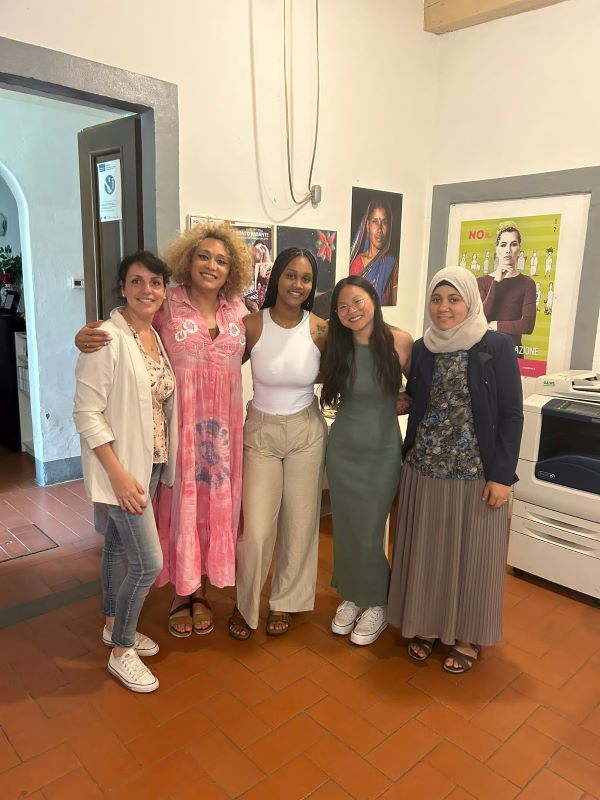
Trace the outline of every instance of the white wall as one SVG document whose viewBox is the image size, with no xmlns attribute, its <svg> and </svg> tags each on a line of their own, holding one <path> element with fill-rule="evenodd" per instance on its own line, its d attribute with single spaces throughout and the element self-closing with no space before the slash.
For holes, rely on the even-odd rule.
<svg viewBox="0 0 600 800">
<path fill-rule="evenodd" d="M 597 44 L 600 27 L 600 4 L 595 0 L 571 0 L 547 8 L 507 18 L 442 36 L 440 91 L 432 165 L 433 184 L 526 174 L 600 164 L 600 106 L 596 100 L 596 78 L 600 70 L 600 49 Z"/>
<path fill-rule="evenodd" d="M 600 3 L 596 0 L 571 0 L 547 8 L 507 18 L 442 36 L 440 82 L 431 170 L 432 185 L 600 165 L 600 105 L 596 99 L 596 79 L 600 71 L 600 49 L 597 42 L 600 29 Z M 600 329 L 597 340 L 597 369 L 600 369 Z"/>
<path fill-rule="evenodd" d="M 0 210 L 7 218 L 7 232 L 5 236 L 0 238 L 0 246 L 10 246 L 14 255 L 21 253 L 21 245 L 19 229 L 19 222 L 17 206 L 15 199 L 5 180 L 0 175 Z"/>
<path fill-rule="evenodd" d="M 112 113 L 0 89 L 0 161 L 10 172 L 22 190 L 27 207 L 30 249 L 28 258 L 24 238 L 28 233 L 21 217 L 21 231 L 24 259 L 24 278 L 35 454 L 38 462 L 50 462 L 79 455 L 79 441 L 72 422 L 75 352 L 72 336 L 85 320 L 83 291 L 69 288 L 70 277 L 83 275 L 77 134 L 81 129 L 116 118 Z"/>
</svg>

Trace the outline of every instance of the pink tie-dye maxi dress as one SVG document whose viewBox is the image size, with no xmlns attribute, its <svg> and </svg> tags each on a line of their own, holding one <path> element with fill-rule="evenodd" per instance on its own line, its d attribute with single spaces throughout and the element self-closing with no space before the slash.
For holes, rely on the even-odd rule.
<svg viewBox="0 0 600 800">
<path fill-rule="evenodd" d="M 245 330 L 242 319 L 248 312 L 240 298 L 229 301 L 221 299 L 216 318 L 219 334 L 213 342 L 200 313 L 190 304 L 185 287 L 168 288 L 166 300 L 154 321 L 174 370 L 178 391 L 178 423 L 179 439 L 174 483 L 172 487 L 160 484 L 156 500 L 156 516 L 164 563 L 155 585 L 174 584 L 176 593 L 181 596 L 189 595 L 198 588 L 204 575 L 217 587 L 235 585 L 235 552 L 240 514 L 243 446 L 243 420 L 241 362 L 245 347 Z"/>
</svg>

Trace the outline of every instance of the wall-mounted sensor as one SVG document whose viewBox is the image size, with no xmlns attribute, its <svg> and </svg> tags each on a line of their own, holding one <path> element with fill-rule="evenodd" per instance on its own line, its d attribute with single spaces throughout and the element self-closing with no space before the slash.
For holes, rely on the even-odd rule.
<svg viewBox="0 0 600 800">
<path fill-rule="evenodd" d="M 85 288 L 85 283 L 84 278 L 71 277 L 71 288 L 77 288 L 81 289 Z"/>
<path fill-rule="evenodd" d="M 313 185 L 310 189 L 311 205 L 316 208 L 321 201 L 321 185 Z"/>
</svg>

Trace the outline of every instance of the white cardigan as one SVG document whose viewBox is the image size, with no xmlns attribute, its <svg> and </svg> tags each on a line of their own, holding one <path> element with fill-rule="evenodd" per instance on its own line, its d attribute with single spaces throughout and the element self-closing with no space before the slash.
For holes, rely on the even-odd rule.
<svg viewBox="0 0 600 800">
<path fill-rule="evenodd" d="M 118 309 L 113 309 L 109 319 L 101 327 L 111 334 L 112 340 L 98 351 L 90 354 L 81 353 L 76 364 L 76 387 L 73 416 L 81 441 L 82 465 L 86 492 L 92 501 L 116 505 L 117 500 L 106 472 L 94 452 L 94 448 L 109 442 L 122 465 L 148 491 L 153 464 L 154 440 L 152 402 L 149 375 L 137 343 L 127 323 Z M 169 485 L 173 484 L 178 438 L 176 392 L 165 403 L 164 409 L 168 423 L 168 461 L 162 472 L 161 481 Z M 159 336 L 159 346 L 166 362 L 170 364 Z"/>
</svg>

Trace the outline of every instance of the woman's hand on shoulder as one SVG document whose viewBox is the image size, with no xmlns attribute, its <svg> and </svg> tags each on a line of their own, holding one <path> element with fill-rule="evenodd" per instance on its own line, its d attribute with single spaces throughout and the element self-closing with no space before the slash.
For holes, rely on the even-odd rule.
<svg viewBox="0 0 600 800">
<path fill-rule="evenodd" d="M 508 502 L 511 494 L 511 487 L 492 481 L 487 481 L 485 485 L 481 499 L 491 508 L 495 509 L 500 508 Z"/>
<path fill-rule="evenodd" d="M 112 338 L 108 332 L 99 328 L 103 324 L 103 320 L 93 322 L 89 322 L 76 334 L 74 342 L 76 347 L 83 353 L 92 353 L 97 351 L 110 342 Z"/>
<path fill-rule="evenodd" d="M 411 335 L 407 332 L 395 327 L 390 326 L 394 341 L 394 346 L 399 358 L 403 374 L 408 378 L 410 367 L 412 349 L 414 341 Z"/>
<path fill-rule="evenodd" d="M 328 321 L 321 318 L 315 315 L 311 312 L 310 317 L 310 330 L 312 338 L 315 344 L 322 353 L 324 351 L 327 339 L 329 325 Z"/>
</svg>

